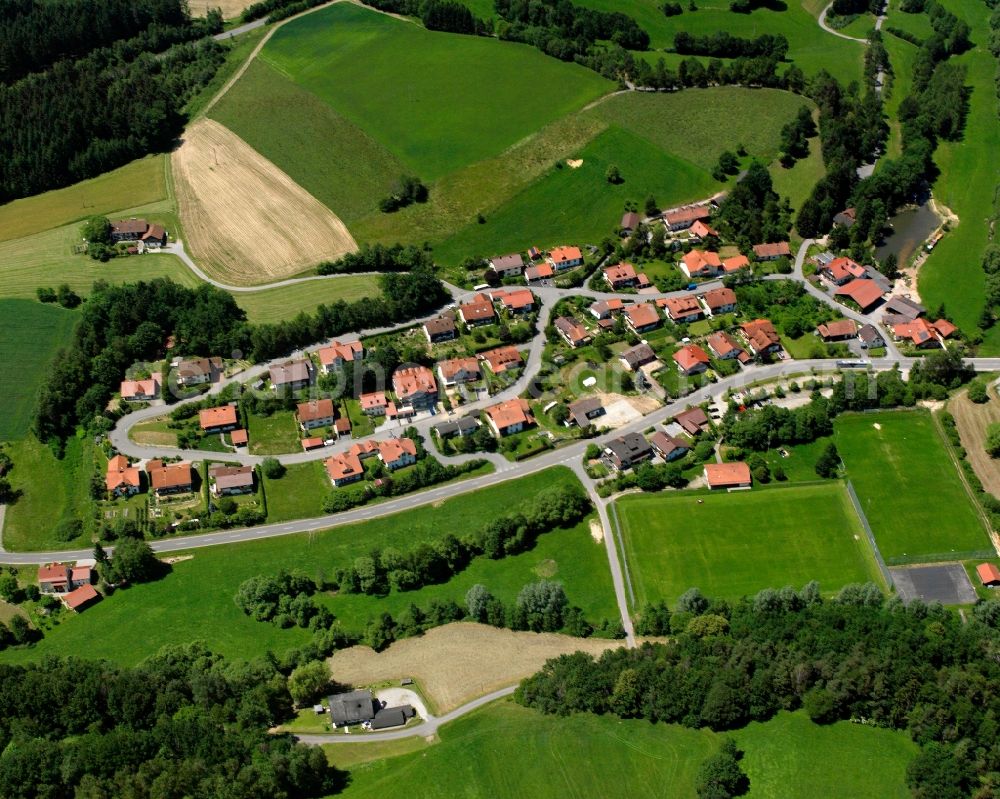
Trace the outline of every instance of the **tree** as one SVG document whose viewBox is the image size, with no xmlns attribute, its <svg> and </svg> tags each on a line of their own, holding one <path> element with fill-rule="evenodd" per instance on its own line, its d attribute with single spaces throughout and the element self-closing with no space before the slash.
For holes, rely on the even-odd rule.
<svg viewBox="0 0 1000 799">
<path fill-rule="evenodd" d="M 92 216 L 85 221 L 80 230 L 80 234 L 83 239 L 89 243 L 95 243 L 107 245 L 112 245 L 112 226 L 108 218 L 103 216 Z"/>
<path fill-rule="evenodd" d="M 619 168 L 615 163 L 608 166 L 605 175 L 606 181 L 614 186 L 620 184 L 624 181 Z"/>
<path fill-rule="evenodd" d="M 59 285 L 56 291 L 56 298 L 58 303 L 65 308 L 70 309 L 78 307 L 82 301 L 80 297 L 74 292 L 68 284 L 64 283 Z"/>
<path fill-rule="evenodd" d="M 983 404 L 989 401 L 989 397 L 984 381 L 977 380 L 970 383 L 968 390 L 968 398 L 973 402 L 977 404 Z"/>
<path fill-rule="evenodd" d="M 889 280 L 894 280 L 898 275 L 898 260 L 895 253 L 890 253 L 878 266 L 879 271 Z"/>
<path fill-rule="evenodd" d="M 271 457 L 265 457 L 261 464 L 263 475 L 269 479 L 279 479 L 285 474 L 286 468 L 277 458 Z"/>
<path fill-rule="evenodd" d="M 660 210 L 655 197 L 651 195 L 646 198 L 644 208 L 647 217 L 654 217 L 659 215 Z"/>
<path fill-rule="evenodd" d="M 553 421 L 560 425 L 565 423 L 569 417 L 569 411 L 566 405 L 560 402 L 555 405 L 551 410 L 549 414 Z"/>
<path fill-rule="evenodd" d="M 670 634 L 670 610 L 666 603 L 662 601 L 647 605 L 642 609 L 640 617 L 636 623 L 635 630 L 639 635 L 650 636 L 661 636 Z"/>
<path fill-rule="evenodd" d="M 562 614 L 568 603 L 564 588 L 561 583 L 541 580 L 524 586 L 519 593 L 516 602 L 516 608 L 524 613 L 526 628 L 536 631 L 556 631 L 562 627 Z"/>
<path fill-rule="evenodd" d="M 9 573 L 5 573 L 0 576 L 0 595 L 5 601 L 16 604 L 23 599 L 23 594 L 18 585 L 16 577 Z"/>
<path fill-rule="evenodd" d="M 151 580 L 157 577 L 161 571 L 162 565 L 146 542 L 136 538 L 123 538 L 115 547 L 111 562 L 111 569 L 113 576 L 112 582 L 121 582 L 138 583 Z"/>
<path fill-rule="evenodd" d="M 306 663 L 295 668 L 288 677 L 288 689 L 295 704 L 301 707 L 311 704 L 317 699 L 321 698 L 329 689 L 331 680 L 329 667 L 326 661 L 319 660 Z"/>
<path fill-rule="evenodd" d="M 493 597 L 490 591 L 482 584 L 475 584 L 466 592 L 465 602 L 469 617 L 474 620 L 482 623 L 486 621 L 488 610 Z"/>
<path fill-rule="evenodd" d="M 990 423 L 987 428 L 987 434 L 984 446 L 987 453 L 994 458 L 1000 458 L 1000 423 Z"/>
<path fill-rule="evenodd" d="M 681 613 L 690 613 L 696 615 L 700 615 L 707 611 L 709 604 L 708 600 L 697 587 L 692 587 L 679 597 L 677 605 L 677 611 Z"/>
<path fill-rule="evenodd" d="M 696 790 L 700 799 L 728 799 L 745 794 L 749 788 L 749 779 L 740 766 L 739 760 L 742 755 L 731 738 L 725 738 L 718 752 L 703 762 L 699 768 L 696 781 Z"/>
<path fill-rule="evenodd" d="M 840 457 L 835 444 L 831 441 L 821 454 L 815 465 L 815 471 L 820 477 L 827 478 L 831 478 L 836 477 L 840 464 Z"/>
</svg>

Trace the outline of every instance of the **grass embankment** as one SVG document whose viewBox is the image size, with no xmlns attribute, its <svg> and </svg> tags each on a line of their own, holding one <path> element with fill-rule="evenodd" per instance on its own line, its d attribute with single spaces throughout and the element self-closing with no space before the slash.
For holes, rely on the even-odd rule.
<svg viewBox="0 0 1000 799">
<path fill-rule="evenodd" d="M 878 579 L 873 559 L 842 483 L 828 483 L 724 493 L 687 492 L 625 497 L 615 503 L 638 606 L 661 599 L 672 603 L 690 587 L 698 587 L 707 595 L 735 599 L 767 587 L 798 586 L 816 579 L 824 591 L 834 591 L 847 583 Z"/>
<path fill-rule="evenodd" d="M 984 449 L 989 426 L 1000 422 L 1000 404 L 994 387 L 990 386 L 988 392 L 990 398 L 988 402 L 983 404 L 972 403 L 965 390 L 950 399 L 947 408 L 954 416 L 962 444 L 966 451 L 968 459 L 985 490 L 985 491 L 1000 499 L 1000 461 L 991 457 Z"/>
</svg>

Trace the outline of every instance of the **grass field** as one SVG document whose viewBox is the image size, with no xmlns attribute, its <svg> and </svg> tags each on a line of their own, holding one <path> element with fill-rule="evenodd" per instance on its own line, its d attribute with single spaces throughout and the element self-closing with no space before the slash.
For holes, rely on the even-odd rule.
<svg viewBox="0 0 1000 799">
<path fill-rule="evenodd" d="M 251 453 L 257 455 L 275 455 L 300 451 L 299 438 L 299 430 L 292 411 L 278 411 L 267 417 L 249 415 L 249 445 Z"/>
<path fill-rule="evenodd" d="M 843 416 L 835 423 L 835 441 L 885 560 L 923 557 L 938 554 L 949 558 L 950 553 L 983 550 L 990 548 L 983 524 L 928 412 L 889 412 Z"/>
<path fill-rule="evenodd" d="M 966 451 L 968 459 L 986 492 L 1000 499 L 1000 461 L 991 457 L 985 450 L 984 446 L 990 424 L 1000 423 L 1000 403 L 994 386 L 988 387 L 989 401 L 983 404 L 973 403 L 964 391 L 954 396 L 948 403 L 948 409 L 954 416 L 962 444 Z"/>
<path fill-rule="evenodd" d="M 698 765 L 718 748 L 718 736 L 710 731 L 605 716 L 575 715 L 569 718 L 542 715 L 504 699 L 445 726 L 440 733 L 440 742 L 405 755 L 359 764 L 352 745 L 332 745 L 325 748 L 333 764 L 351 765 L 350 784 L 341 795 L 349 799 L 409 797 L 413 785 L 421 785 L 421 797 L 488 797 L 492 799 L 623 796 L 645 799 L 694 796 Z M 809 799 L 813 797 L 895 799 L 910 796 L 905 783 L 905 768 L 918 749 L 904 733 L 870 728 L 843 722 L 826 726 L 813 725 L 802 713 L 783 713 L 769 722 L 752 724 L 733 735 L 746 754 L 742 764 L 750 779 L 749 799 Z"/>
<path fill-rule="evenodd" d="M 824 483 L 732 493 L 669 493 L 621 498 L 616 507 L 638 606 L 662 599 L 672 603 L 690 587 L 698 587 L 707 595 L 735 599 L 767 587 L 798 586 L 816 579 L 824 591 L 834 591 L 847 583 L 877 579 L 874 561 L 842 484 Z"/>
<path fill-rule="evenodd" d="M 323 515 L 322 502 L 333 488 L 326 474 L 322 461 L 311 461 L 306 463 L 289 465 L 284 475 L 276 480 L 264 477 L 264 487 L 266 492 L 269 522 L 278 522 Z"/>
<path fill-rule="evenodd" d="M 44 305 L 36 301 L 9 299 L 0 299 L 0 421 L 0 441 L 19 438 L 27 432 L 34 409 L 37 392 L 45 378 L 47 368 L 59 347 L 67 345 L 79 314 L 53 305 Z"/>
<path fill-rule="evenodd" d="M 254 292 L 242 292 L 234 294 L 238 305 L 247 312 L 248 319 L 260 323 L 276 322 L 292 318 L 300 312 L 312 313 L 321 304 L 329 304 L 341 299 L 348 302 L 367 297 L 379 296 L 378 276 L 360 274 L 339 276 L 333 279 L 313 281 Z"/>
</svg>

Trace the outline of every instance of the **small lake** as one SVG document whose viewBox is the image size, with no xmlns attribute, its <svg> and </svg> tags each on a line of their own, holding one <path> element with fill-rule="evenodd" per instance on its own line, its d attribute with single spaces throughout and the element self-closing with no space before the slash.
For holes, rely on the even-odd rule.
<svg viewBox="0 0 1000 799">
<path fill-rule="evenodd" d="M 904 267 L 908 260 L 930 235 L 937 229 L 942 219 L 937 215 L 928 202 L 924 201 L 920 205 L 902 210 L 889 220 L 893 230 L 886 238 L 883 244 L 876 249 L 876 256 L 880 261 L 895 252 L 900 268 Z"/>
</svg>

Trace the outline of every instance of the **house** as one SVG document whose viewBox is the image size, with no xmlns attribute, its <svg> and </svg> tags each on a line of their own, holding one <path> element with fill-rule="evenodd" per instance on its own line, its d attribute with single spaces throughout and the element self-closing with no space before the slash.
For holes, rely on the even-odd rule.
<svg viewBox="0 0 1000 799">
<path fill-rule="evenodd" d="M 674 232 L 690 228 L 698 220 L 704 221 L 710 218 L 711 214 L 710 208 L 706 205 L 696 205 L 667 212 L 663 214 L 664 223 L 669 231 Z"/>
<path fill-rule="evenodd" d="M 958 331 L 958 328 L 953 323 L 946 319 L 940 319 L 932 323 L 933 327 L 941 338 L 944 339 L 948 338 Z"/>
<path fill-rule="evenodd" d="M 670 297 L 663 300 L 662 304 L 666 309 L 668 317 L 675 323 L 690 323 L 700 319 L 705 315 L 696 295 L 688 294 L 677 297 Z"/>
<path fill-rule="evenodd" d="M 731 288 L 723 287 L 708 291 L 701 297 L 711 316 L 712 315 L 728 313 L 736 311 L 737 306 L 737 298 L 735 293 Z"/>
<path fill-rule="evenodd" d="M 527 254 L 530 261 L 536 261 L 542 259 L 542 253 L 536 246 L 532 246 L 527 249 Z"/>
<path fill-rule="evenodd" d="M 557 272 L 579 266 L 583 263 L 583 258 L 581 250 L 577 247 L 573 246 L 558 246 L 549 251 L 549 255 L 546 260 L 549 265 Z"/>
<path fill-rule="evenodd" d="M 314 450 L 322 448 L 325 444 L 323 437 L 308 437 L 302 439 L 300 442 L 304 452 L 308 452 Z"/>
<path fill-rule="evenodd" d="M 150 224 L 146 231 L 140 239 L 147 248 L 156 249 L 167 245 L 168 234 L 163 226 L 156 224 Z"/>
<path fill-rule="evenodd" d="M 352 692 L 333 695 L 328 698 L 328 704 L 331 721 L 334 727 L 342 727 L 374 720 L 376 713 L 376 704 L 370 690 L 358 690 Z"/>
<path fill-rule="evenodd" d="M 867 349 L 885 347 L 884 339 L 876 327 L 870 324 L 865 324 L 859 329 L 858 334 L 861 347 Z"/>
<path fill-rule="evenodd" d="M 745 255 L 738 255 L 723 260 L 721 270 L 723 274 L 728 275 L 735 273 L 741 270 L 750 268 L 750 261 Z"/>
<path fill-rule="evenodd" d="M 625 322 L 627 327 L 637 334 L 649 331 L 657 328 L 660 324 L 660 319 L 653 304 L 649 303 L 639 303 L 628 307 L 624 309 Z"/>
<path fill-rule="evenodd" d="M 690 376 L 702 373 L 706 371 L 710 363 L 710 359 L 708 355 L 700 346 L 693 344 L 688 344 L 675 352 L 672 357 L 681 373 L 686 376 Z"/>
<path fill-rule="evenodd" d="M 978 576 L 983 586 L 990 588 L 995 588 L 1000 587 L 1000 571 L 995 564 L 987 563 L 983 563 L 976 566 Z"/>
<path fill-rule="evenodd" d="M 607 464 L 619 471 L 624 471 L 639 463 L 649 460 L 653 457 L 653 450 L 648 441 L 640 433 L 629 433 L 608 442 L 604 450 L 604 459 Z"/>
<path fill-rule="evenodd" d="M 692 237 L 702 240 L 709 237 L 720 238 L 717 231 L 702 220 L 697 220 L 689 227 L 689 232 Z"/>
<path fill-rule="evenodd" d="M 604 278 L 612 290 L 618 290 L 626 288 L 633 288 L 639 285 L 638 277 L 634 267 L 632 264 L 622 262 L 612 266 L 604 267 L 603 272 Z"/>
<path fill-rule="evenodd" d="M 112 457 L 108 463 L 106 473 L 106 489 L 113 497 L 131 496 L 137 493 L 141 487 L 141 477 L 140 470 L 136 467 L 131 466 L 126 456 L 119 454 Z"/>
<path fill-rule="evenodd" d="M 587 426 L 591 420 L 606 414 L 606 411 L 600 398 L 596 397 L 586 397 L 570 404 L 568 407 L 569 413 L 569 420 L 582 428 Z"/>
<path fill-rule="evenodd" d="M 674 422 L 678 424 L 684 431 L 690 435 L 696 435 L 711 429 L 711 423 L 705 411 L 700 407 L 696 406 L 682 412 L 674 417 Z"/>
<path fill-rule="evenodd" d="M 350 437 L 352 433 L 352 428 L 350 420 L 346 416 L 336 419 L 334 426 L 334 430 L 338 438 L 343 437 Z"/>
<path fill-rule="evenodd" d="M 530 290 L 521 288 L 510 291 L 504 291 L 493 293 L 493 300 L 499 300 L 505 309 L 512 314 L 516 314 L 527 313 L 533 310 L 534 304 L 534 296 Z"/>
<path fill-rule="evenodd" d="M 488 295 L 478 293 L 473 296 L 471 301 L 459 306 L 459 313 L 460 317 L 467 327 L 473 327 L 490 324 L 496 321 L 496 316 L 492 301 Z"/>
<path fill-rule="evenodd" d="M 620 357 L 620 361 L 625 368 L 631 371 L 635 371 L 644 365 L 655 361 L 657 357 L 656 354 L 648 344 L 642 342 L 623 351 Z"/>
<path fill-rule="evenodd" d="M 51 563 L 38 567 L 37 580 L 40 592 L 48 594 L 59 593 L 64 593 L 70 590 L 70 568 L 64 564 Z"/>
<path fill-rule="evenodd" d="M 598 301 L 589 306 L 589 311 L 594 318 L 598 320 L 609 319 L 613 313 L 620 312 L 624 306 L 622 300 L 617 297 L 612 299 Z"/>
<path fill-rule="evenodd" d="M 180 386 L 187 387 L 216 382 L 222 374 L 223 366 L 222 358 L 217 357 L 190 359 L 181 360 L 176 367 L 175 372 L 177 381 Z"/>
<path fill-rule="evenodd" d="M 92 585 L 88 583 L 77 588 L 65 594 L 61 597 L 64 605 L 70 610 L 76 612 L 80 612 L 101 599 L 101 595 Z"/>
<path fill-rule="evenodd" d="M 209 468 L 209 476 L 212 481 L 211 488 L 212 494 L 216 496 L 253 493 L 254 487 L 254 470 L 252 466 L 219 466 Z"/>
<path fill-rule="evenodd" d="M 489 260 L 490 267 L 501 277 L 516 277 L 521 275 L 524 268 L 523 258 L 520 253 L 509 254 L 495 257 Z"/>
<path fill-rule="evenodd" d="M 312 383 L 313 371 L 311 360 L 295 360 L 279 365 L 271 366 L 269 370 L 270 381 L 277 392 L 287 390 L 294 391 L 308 387 Z"/>
<path fill-rule="evenodd" d="M 741 363 L 747 363 L 750 359 L 749 355 L 727 332 L 719 331 L 709 336 L 707 340 L 707 344 L 709 348 L 716 357 L 722 360 L 738 359 Z"/>
<path fill-rule="evenodd" d="M 438 364 L 438 373 L 444 385 L 452 386 L 458 383 L 475 381 L 482 377 L 478 360 L 474 357 L 461 357 L 443 361 Z"/>
<path fill-rule="evenodd" d="M 441 316 L 427 322 L 422 326 L 429 343 L 433 344 L 454 339 L 457 335 L 457 330 L 453 318 L 449 316 Z"/>
<path fill-rule="evenodd" d="M 499 437 L 504 437 L 521 431 L 535 423 L 535 419 L 531 414 L 528 402 L 521 398 L 515 398 L 489 407 L 484 410 L 488 423 L 495 434 Z"/>
<path fill-rule="evenodd" d="M 415 710 L 410 704 L 388 707 L 384 707 L 377 710 L 375 716 L 371 722 L 371 729 L 374 731 L 392 728 L 405 725 L 409 719 L 413 718 L 416 714 Z"/>
<path fill-rule="evenodd" d="M 587 344 L 591 341 L 591 337 L 583 326 L 573 319 L 564 316 L 560 316 L 554 320 L 553 324 L 558 332 L 573 349 Z"/>
<path fill-rule="evenodd" d="M 818 325 L 816 329 L 818 334 L 825 342 L 840 341 L 856 337 L 857 333 L 857 324 L 852 320 L 844 319 Z"/>
<path fill-rule="evenodd" d="M 395 470 L 416 463 L 417 457 L 417 451 L 414 441 L 409 438 L 394 438 L 377 442 L 378 451 L 377 456 L 389 470 Z"/>
<path fill-rule="evenodd" d="M 682 257 L 679 265 L 684 274 L 690 278 L 701 277 L 715 277 L 722 269 L 722 261 L 717 253 L 710 251 L 705 251 L 693 249 Z"/>
<path fill-rule="evenodd" d="M 114 243 L 125 241 L 140 241 L 150 227 L 147 220 L 139 218 L 132 218 L 125 220 L 115 220 L 111 222 L 111 238 Z"/>
<path fill-rule="evenodd" d="M 458 436 L 466 437 L 472 434 L 478 429 L 479 425 L 478 421 L 474 417 L 468 416 L 464 416 L 456 419 L 440 423 L 433 428 L 442 439 Z"/>
<path fill-rule="evenodd" d="M 710 489 L 724 489 L 748 487 L 751 485 L 751 475 L 748 464 L 741 462 L 733 463 L 707 463 L 704 468 L 704 476 Z"/>
<path fill-rule="evenodd" d="M 765 319 L 758 319 L 740 324 L 740 328 L 749 346 L 751 352 L 755 355 L 774 353 L 781 349 L 780 339 L 772 323 Z"/>
<path fill-rule="evenodd" d="M 377 456 L 379 452 L 379 443 L 369 439 L 357 443 L 351 446 L 347 452 L 357 457 L 361 460 Z"/>
<path fill-rule="evenodd" d="M 494 374 L 498 375 L 521 366 L 523 362 L 522 356 L 516 347 L 512 345 L 506 345 L 479 354 L 478 358 L 486 362 Z"/>
<path fill-rule="evenodd" d="M 333 399 L 316 399 L 297 404 L 296 415 L 300 428 L 305 432 L 318 428 L 333 426 L 336 414 Z"/>
<path fill-rule="evenodd" d="M 627 212 L 622 216 L 620 226 L 621 232 L 624 237 L 631 236 L 633 232 L 637 229 L 641 221 L 639 214 L 635 212 Z"/>
<path fill-rule="evenodd" d="M 345 363 L 361 360 L 364 356 L 364 347 L 360 340 L 343 344 L 334 340 L 330 345 L 321 348 L 318 352 L 322 372 L 327 375 L 334 369 L 340 368 Z"/>
<path fill-rule="evenodd" d="M 386 418 L 390 421 L 401 420 L 399 421 L 409 420 L 415 417 L 417 412 L 412 406 L 406 405 L 397 406 L 396 404 L 390 401 L 386 408 Z"/>
<path fill-rule="evenodd" d="M 920 304 L 906 297 L 898 296 L 894 296 L 889 298 L 884 307 L 885 316 L 888 317 L 891 315 L 901 317 L 899 320 L 894 320 L 894 322 L 903 321 L 911 321 L 919 317 L 924 316 L 926 312 L 926 308 Z"/>
<path fill-rule="evenodd" d="M 650 443 L 655 453 L 665 461 L 669 462 L 683 457 L 691 448 L 689 444 L 684 440 L 680 438 L 668 435 L 662 431 L 657 431 L 650 437 Z"/>
<path fill-rule="evenodd" d="M 385 416 L 388 402 L 384 391 L 376 391 L 374 392 L 361 394 L 359 398 L 359 402 L 362 412 L 368 416 Z"/>
<path fill-rule="evenodd" d="M 755 261 L 773 261 L 782 258 L 787 258 L 791 256 L 791 250 L 788 242 L 777 242 L 775 243 L 765 243 L 753 245 L 752 249 Z"/>
<path fill-rule="evenodd" d="M 199 420 L 201 431 L 208 433 L 213 433 L 229 431 L 235 429 L 238 425 L 236 405 L 226 405 L 199 410 Z"/>
<path fill-rule="evenodd" d="M 820 266 L 817 271 L 835 285 L 840 286 L 851 281 L 865 276 L 865 268 L 851 259 L 844 257 L 836 257 Z"/>
<path fill-rule="evenodd" d="M 358 455 L 351 451 L 335 455 L 327 459 L 324 463 L 328 476 L 334 486 L 339 487 L 362 480 L 364 476 L 364 470 Z"/>
<path fill-rule="evenodd" d="M 158 497 L 173 494 L 193 491 L 193 481 L 191 463 L 185 462 L 166 464 L 161 460 L 155 459 L 147 461 L 146 468 L 150 486 Z"/>
<path fill-rule="evenodd" d="M 853 208 L 847 208 L 833 216 L 833 223 L 848 228 L 853 227 L 856 221 L 856 209 L 852 207 Z"/>
<path fill-rule="evenodd" d="M 234 447 L 246 447 L 248 444 L 248 431 L 242 428 L 238 428 L 230 432 L 230 438 L 231 442 Z"/>
<path fill-rule="evenodd" d="M 529 284 L 535 283 L 551 279 L 554 274 L 554 269 L 548 262 L 543 264 L 535 265 L 527 267 L 524 273 L 524 277 Z"/>
<path fill-rule="evenodd" d="M 152 401 L 159 398 L 161 385 L 161 373 L 152 373 L 149 379 L 139 380 L 125 380 L 120 383 L 120 392 L 121 398 L 126 401 Z"/>
<path fill-rule="evenodd" d="M 847 297 L 855 302 L 863 312 L 867 313 L 882 299 L 883 289 L 877 282 L 866 278 L 852 280 L 846 284 L 839 287 L 834 291 L 835 295 Z"/>
<path fill-rule="evenodd" d="M 893 335 L 900 340 L 908 340 L 915 348 L 922 349 L 938 348 L 942 346 L 935 327 L 924 318 L 917 318 L 912 321 L 899 323 L 892 326 Z"/>
<path fill-rule="evenodd" d="M 393 376 L 393 389 L 396 396 L 401 402 L 408 404 L 415 409 L 431 409 L 437 404 L 438 394 L 438 387 L 432 371 L 428 367 L 419 366 L 397 369 Z"/>
</svg>

